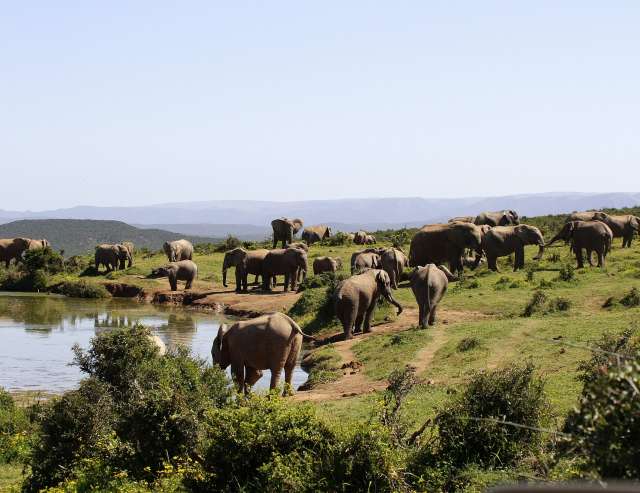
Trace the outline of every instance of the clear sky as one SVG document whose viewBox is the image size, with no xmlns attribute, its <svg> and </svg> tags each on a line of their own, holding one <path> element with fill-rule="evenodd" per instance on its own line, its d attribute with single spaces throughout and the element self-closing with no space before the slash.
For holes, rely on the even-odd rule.
<svg viewBox="0 0 640 493">
<path fill-rule="evenodd" d="M 263 2 L 169 1 L 43 1 L 3 2 L 0 23 L 0 209 L 41 209 L 79 205 L 138 205 L 162 202 L 243 198 L 277 200 L 399 196 L 454 197 L 552 191 L 640 191 L 640 1 L 381 1 Z"/>
</svg>

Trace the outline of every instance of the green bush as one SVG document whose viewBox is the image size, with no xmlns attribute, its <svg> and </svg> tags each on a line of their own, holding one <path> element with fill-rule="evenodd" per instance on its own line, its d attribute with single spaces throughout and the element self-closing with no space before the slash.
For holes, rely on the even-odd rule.
<svg viewBox="0 0 640 493">
<path fill-rule="evenodd" d="M 570 282 L 575 280 L 575 269 L 572 263 L 566 263 L 561 266 L 558 276 L 558 279 L 565 282 Z"/>
<path fill-rule="evenodd" d="M 90 298 L 97 299 L 110 297 L 110 294 L 103 285 L 89 283 L 83 280 L 76 281 L 64 281 L 58 288 L 58 292 L 65 295 L 65 296 L 79 298 Z"/>
<path fill-rule="evenodd" d="M 0 387 L 0 464 L 7 463 L 17 462 L 25 459 L 29 449 L 27 433 L 30 429 L 30 424 L 28 419 L 26 413 L 15 404 L 10 394 Z"/>
<path fill-rule="evenodd" d="M 206 366 L 203 361 L 190 357 L 188 350 L 181 348 L 162 357 L 158 357 L 158 348 L 149 338 L 149 330 L 137 324 L 133 329 L 117 329 L 94 337 L 88 352 L 75 347 L 75 362 L 89 377 L 81 382 L 79 389 L 65 394 L 44 407 L 39 420 L 40 428 L 34 439 L 34 450 L 30 462 L 32 472 L 27 484 L 29 490 L 55 485 L 74 476 L 93 477 L 82 472 L 86 461 L 101 470 L 114 471 L 132 479 L 154 481 L 166 466 L 185 460 L 199 443 L 205 411 L 230 403 L 231 392 L 227 378 L 219 368 Z"/>
<path fill-rule="evenodd" d="M 326 272 L 317 275 L 309 276 L 300 283 L 298 289 L 299 292 L 309 289 L 324 287 L 335 287 L 339 282 L 349 277 L 347 274 L 343 273 Z"/>
<path fill-rule="evenodd" d="M 529 317 L 538 312 L 542 311 L 544 306 L 547 301 L 547 297 L 545 293 L 541 291 L 535 291 L 531 299 L 525 307 L 523 314 L 524 317 Z"/>
<path fill-rule="evenodd" d="M 475 337 L 467 337 L 460 340 L 456 347 L 457 351 L 461 352 L 465 352 L 474 349 L 480 345 L 479 339 Z"/>
<path fill-rule="evenodd" d="M 216 252 L 222 253 L 242 246 L 242 241 L 235 236 L 229 235 L 223 242 L 216 246 L 215 251 Z"/>
<path fill-rule="evenodd" d="M 569 413 L 563 431 L 571 435 L 565 440 L 563 451 L 565 455 L 581 457 L 586 471 L 598 474 L 602 478 L 609 478 L 637 480 L 640 475 L 640 418 L 640 361 L 636 360 L 622 361 L 620 365 L 608 366 L 608 370 L 600 372 L 585 384 L 577 409 Z"/>
<path fill-rule="evenodd" d="M 631 327 L 618 334 L 608 333 L 603 334 L 599 340 L 592 343 L 592 355 L 590 359 L 581 362 L 578 366 L 579 374 L 579 378 L 582 382 L 587 383 L 595 381 L 599 376 L 610 368 L 617 366 L 618 362 L 630 359 L 637 359 L 640 355 L 640 339 L 637 328 Z"/>
<path fill-rule="evenodd" d="M 322 241 L 329 246 L 341 246 L 349 243 L 348 236 L 344 233 L 339 231 L 332 236 Z"/>
<path fill-rule="evenodd" d="M 438 430 L 437 439 L 418 452 L 411 467 L 420 476 L 430 467 L 459 468 L 471 464 L 477 464 L 483 467 L 504 467 L 510 465 L 540 443 L 540 433 L 536 430 L 546 418 L 548 411 L 543 382 L 534 375 L 534 367 L 529 364 L 489 372 L 476 374 L 460 397 L 440 412 L 435 419 Z M 504 422 L 516 423 L 524 427 L 512 426 Z"/>
<path fill-rule="evenodd" d="M 550 301 L 549 306 L 549 312 L 564 311 L 568 311 L 570 308 L 572 303 L 568 298 L 558 297 Z"/>
<path fill-rule="evenodd" d="M 630 308 L 640 306 L 640 291 L 634 286 L 632 289 L 621 298 L 620 303 L 625 306 Z"/>
</svg>

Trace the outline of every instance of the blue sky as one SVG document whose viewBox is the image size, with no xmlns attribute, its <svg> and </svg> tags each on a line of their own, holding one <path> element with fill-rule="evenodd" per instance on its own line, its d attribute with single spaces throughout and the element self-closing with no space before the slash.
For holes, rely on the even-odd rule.
<svg viewBox="0 0 640 493">
<path fill-rule="evenodd" d="M 275 200 L 400 196 L 453 197 L 553 191 L 640 191 L 640 3 L 635 1 L 335 2 L 166 2 L 159 1 L 61 2 L 4 2 L 0 20 L 0 167 L 3 171 L 0 209 L 41 209 L 78 205 L 139 205 L 160 202 L 241 198 Z"/>
</svg>

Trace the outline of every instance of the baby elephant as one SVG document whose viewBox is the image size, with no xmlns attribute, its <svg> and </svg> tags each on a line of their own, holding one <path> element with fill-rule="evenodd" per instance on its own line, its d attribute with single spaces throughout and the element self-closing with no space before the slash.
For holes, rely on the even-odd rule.
<svg viewBox="0 0 640 493">
<path fill-rule="evenodd" d="M 285 395 L 290 392 L 293 373 L 302 344 L 303 339 L 316 339 L 303 333 L 298 324 L 285 314 L 276 312 L 245 321 L 236 322 L 229 327 L 225 324 L 221 325 L 211 351 L 213 362 L 218 364 L 224 371 L 231 364 L 232 375 L 240 391 L 248 392 L 249 388 L 259 380 L 262 375 L 262 370 L 270 370 L 271 374 L 270 389 L 277 388 L 283 367 L 285 372 Z"/>
<path fill-rule="evenodd" d="M 185 290 L 191 289 L 193 281 L 197 278 L 197 266 L 192 260 L 181 260 L 183 261 L 173 262 L 163 267 L 161 267 L 152 271 L 152 277 L 168 277 L 171 289 L 171 291 L 177 291 L 177 281 L 186 281 Z"/>
<path fill-rule="evenodd" d="M 335 272 L 342 268 L 342 260 L 338 257 L 325 257 L 327 256 L 314 259 L 313 266 L 313 270 L 314 276 L 325 272 Z"/>
<path fill-rule="evenodd" d="M 457 280 L 445 266 L 432 264 L 427 264 L 426 266 L 417 268 L 411 275 L 410 282 L 411 287 L 419 308 L 419 327 L 425 329 L 429 325 L 434 325 L 436 320 L 436 311 L 438 303 L 440 302 L 447 290 L 449 281 Z"/>
<path fill-rule="evenodd" d="M 393 298 L 389 276 L 384 270 L 372 269 L 351 277 L 339 284 L 336 293 L 336 303 L 335 308 L 337 317 L 341 321 L 346 339 L 351 339 L 353 328 L 358 333 L 363 326 L 364 332 L 370 332 L 371 321 L 378 299 L 382 295 L 397 308 L 397 314 L 402 313 L 402 306 Z"/>
</svg>

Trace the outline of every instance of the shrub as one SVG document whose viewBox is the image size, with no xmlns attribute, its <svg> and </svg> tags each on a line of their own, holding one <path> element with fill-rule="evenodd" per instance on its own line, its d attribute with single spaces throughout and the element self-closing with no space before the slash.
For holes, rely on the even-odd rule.
<svg viewBox="0 0 640 493">
<path fill-rule="evenodd" d="M 83 298 L 90 298 L 97 299 L 110 297 L 109 293 L 103 285 L 89 283 L 83 280 L 79 280 L 77 281 L 65 281 L 59 286 L 58 291 L 68 297 Z"/>
<path fill-rule="evenodd" d="M 333 286 L 335 289 L 335 285 L 341 281 L 349 277 L 346 273 L 340 273 L 326 272 L 317 275 L 309 276 L 299 284 L 298 291 L 304 291 L 308 289 Z"/>
<path fill-rule="evenodd" d="M 30 428 L 30 424 L 25 412 L 15 404 L 10 394 L 0 387 L 0 464 L 15 462 L 25 459 L 29 449 L 28 445 L 27 432 Z"/>
<path fill-rule="evenodd" d="M 566 263 L 561 266 L 558 276 L 558 279 L 565 282 L 570 282 L 575 280 L 575 269 L 572 263 Z"/>
<path fill-rule="evenodd" d="M 470 464 L 477 464 L 483 467 L 501 467 L 513 464 L 516 459 L 532 449 L 540 440 L 540 433 L 535 430 L 547 416 L 548 408 L 543 382 L 534 376 L 534 366 L 527 364 L 475 375 L 461 396 L 437 415 L 435 421 L 438 427 L 438 435 L 434 456 L 432 451 L 416 456 L 436 458 L 437 462 L 451 465 L 457 468 Z M 510 426 L 504 422 L 516 423 L 525 427 Z"/>
<path fill-rule="evenodd" d="M 549 312 L 562 311 L 568 311 L 571 306 L 571 302 L 568 298 L 558 297 L 549 302 Z"/>
<path fill-rule="evenodd" d="M 466 284 L 466 288 L 469 289 L 476 289 L 480 287 L 480 284 L 478 280 L 476 279 L 474 279 L 472 280 Z"/>
<path fill-rule="evenodd" d="M 553 287 L 553 282 L 549 280 L 543 279 L 541 279 L 538 284 L 538 289 L 549 289 Z"/>
<path fill-rule="evenodd" d="M 565 441 L 563 450 L 564 454 L 579 454 L 584 462 L 583 469 L 597 473 L 601 478 L 636 479 L 640 476 L 640 447 L 638 441 L 640 434 L 640 391 L 640 362 L 636 359 L 622 362 L 619 366 L 610 366 L 585 384 L 577 409 L 569 413 L 563 430 L 572 436 Z"/>
<path fill-rule="evenodd" d="M 640 306 L 640 291 L 634 286 L 630 291 L 623 296 L 620 301 L 621 304 L 627 307 L 635 307 Z"/>
<path fill-rule="evenodd" d="M 535 291 L 531 299 L 525 307 L 523 314 L 524 317 L 530 317 L 535 313 L 541 311 L 544 305 L 547 301 L 547 297 L 544 292 L 540 291 Z"/>
<path fill-rule="evenodd" d="M 403 228 L 398 230 L 390 235 L 389 234 L 389 238 L 393 246 L 394 247 L 400 249 L 410 241 L 411 236 L 407 228 Z"/>
<path fill-rule="evenodd" d="M 54 251 L 49 247 L 46 248 L 26 251 L 24 255 L 24 261 L 21 267 L 28 274 L 38 271 L 42 271 L 45 275 L 52 274 L 56 274 L 64 271 L 64 259 L 60 254 Z"/>
<path fill-rule="evenodd" d="M 532 265 L 530 265 L 526 270 L 526 281 L 530 283 L 534 281 L 535 277 L 536 268 Z"/>
<path fill-rule="evenodd" d="M 577 366 L 580 373 L 578 378 L 585 383 L 593 382 L 604 372 L 617 365 L 619 361 L 638 358 L 640 351 L 640 339 L 638 336 L 638 331 L 635 327 L 631 327 L 618 334 L 607 333 L 603 334 L 599 340 L 592 343 L 592 355 L 590 359 L 583 361 Z"/>
<path fill-rule="evenodd" d="M 340 232 L 338 232 L 332 236 L 324 240 L 324 244 L 325 243 L 330 246 L 339 246 L 344 245 L 349 243 L 348 237 L 345 233 L 338 231 Z"/>
<path fill-rule="evenodd" d="M 224 241 L 215 247 L 215 252 L 225 252 L 242 246 L 242 242 L 236 236 L 229 235 Z"/>
<path fill-rule="evenodd" d="M 85 270 L 90 264 L 89 259 L 85 256 L 76 255 L 69 258 L 64 261 L 64 268 L 65 272 L 72 273 L 81 272 Z"/>
<path fill-rule="evenodd" d="M 474 349 L 480 345 L 479 339 L 475 337 L 467 337 L 460 340 L 456 347 L 457 351 L 461 352 L 465 352 Z"/>
<path fill-rule="evenodd" d="M 494 286 L 496 290 L 500 290 L 507 289 L 508 286 L 513 282 L 512 279 L 506 276 L 501 276 L 496 282 Z"/>
</svg>

